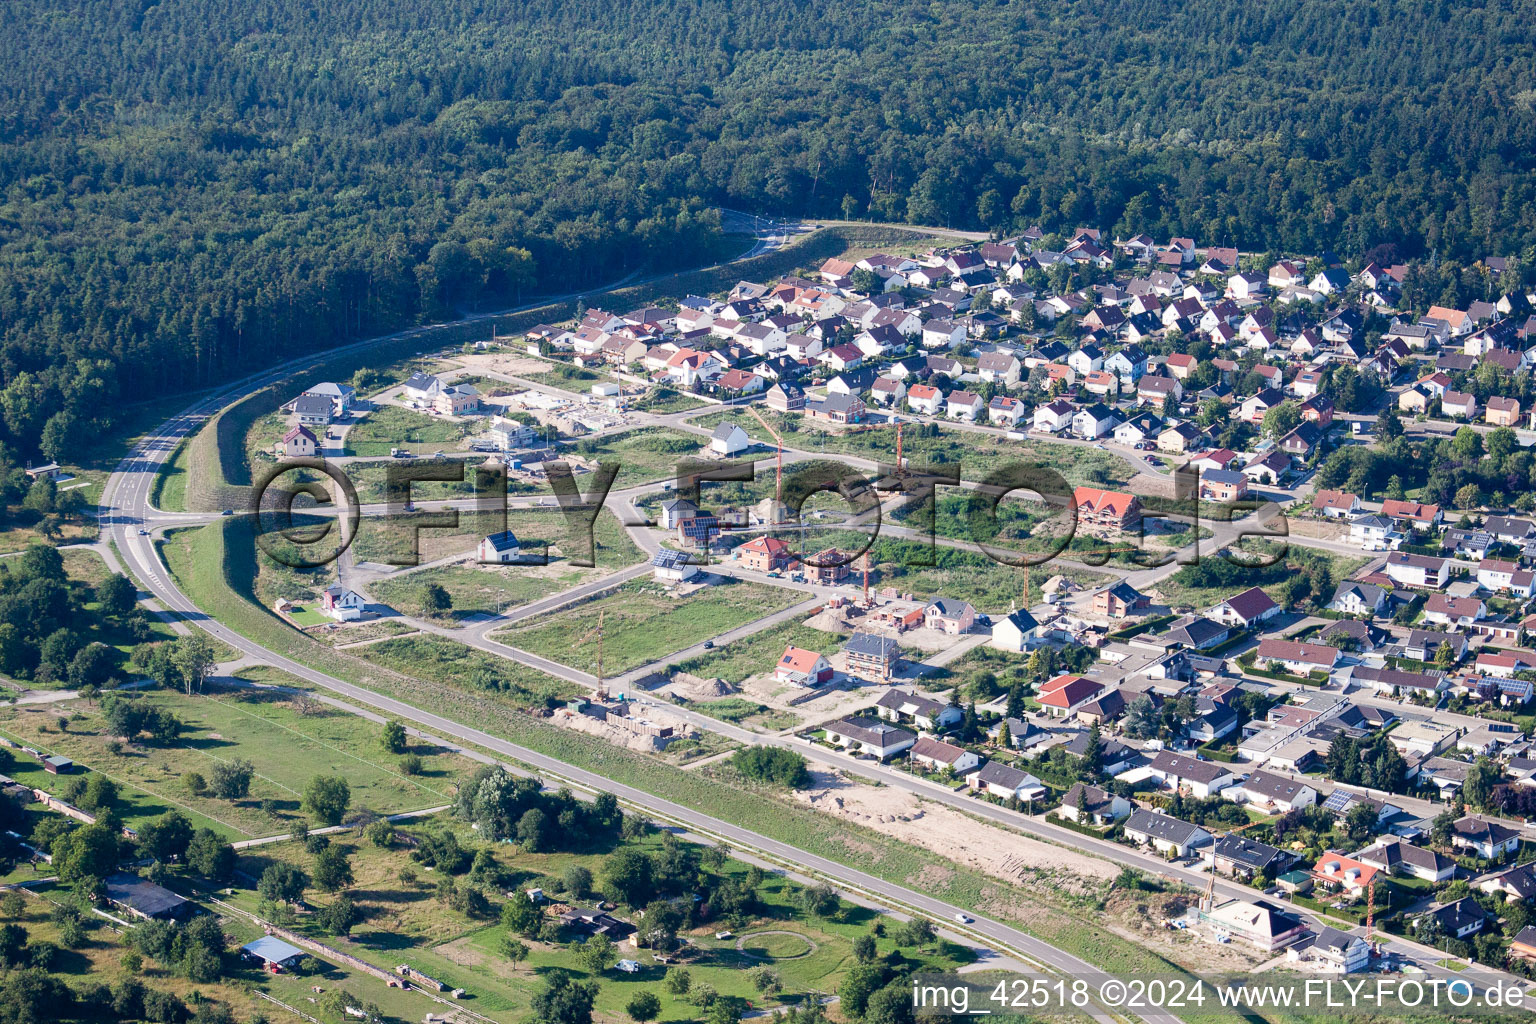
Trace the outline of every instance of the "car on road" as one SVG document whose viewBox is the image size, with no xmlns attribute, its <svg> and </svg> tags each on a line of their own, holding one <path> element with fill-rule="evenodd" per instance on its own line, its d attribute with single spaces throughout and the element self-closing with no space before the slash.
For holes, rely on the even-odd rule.
<svg viewBox="0 0 1536 1024">
<path fill-rule="evenodd" d="M 148 536 L 150 532 L 148 529 L 141 528 L 138 532 L 142 536 Z"/>
<path fill-rule="evenodd" d="M 782 578 L 783 574 L 779 571 L 775 570 L 769 572 L 766 574 L 767 578 Z"/>
<path fill-rule="evenodd" d="M 708 650 L 714 648 L 714 642 L 711 640 L 706 640 L 702 645 L 704 649 Z"/>
<path fill-rule="evenodd" d="M 954 919 L 961 924 L 969 924 L 973 922 L 974 919 L 963 913 L 958 913 L 954 915 Z"/>
<path fill-rule="evenodd" d="M 437 458 L 441 458 L 445 456 L 445 452 L 441 450 L 438 450 L 433 452 L 433 457 Z"/>
<path fill-rule="evenodd" d="M 234 510 L 230 508 L 225 508 L 221 513 L 222 516 L 230 516 L 234 515 Z"/>
</svg>

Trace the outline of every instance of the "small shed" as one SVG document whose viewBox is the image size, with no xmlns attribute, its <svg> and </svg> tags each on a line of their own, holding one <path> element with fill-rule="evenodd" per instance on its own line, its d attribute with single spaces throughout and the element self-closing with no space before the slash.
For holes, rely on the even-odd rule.
<svg viewBox="0 0 1536 1024">
<path fill-rule="evenodd" d="M 306 954 L 303 950 L 274 936 L 267 935 L 243 946 L 241 950 L 243 956 L 247 959 L 260 964 L 267 970 L 275 974 L 296 967 Z"/>
<path fill-rule="evenodd" d="M 74 770 L 74 762 L 69 758 L 58 755 L 44 757 L 42 763 L 45 771 L 52 774 L 68 774 Z"/>
</svg>

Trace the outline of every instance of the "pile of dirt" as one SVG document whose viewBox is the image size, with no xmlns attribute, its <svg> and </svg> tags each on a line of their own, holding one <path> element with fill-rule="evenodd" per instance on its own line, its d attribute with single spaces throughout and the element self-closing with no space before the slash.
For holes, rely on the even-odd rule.
<svg viewBox="0 0 1536 1024">
<path fill-rule="evenodd" d="M 670 740 L 632 732 L 624 728 L 613 726 L 583 714 L 564 711 L 555 714 L 553 720 L 556 724 L 595 736 L 617 746 L 643 753 L 656 753 L 664 751 Z"/>
<path fill-rule="evenodd" d="M 705 678 L 687 673 L 677 672 L 672 676 L 671 685 L 672 692 L 677 693 L 691 700 L 710 700 L 729 696 L 739 691 L 721 678 Z"/>
</svg>

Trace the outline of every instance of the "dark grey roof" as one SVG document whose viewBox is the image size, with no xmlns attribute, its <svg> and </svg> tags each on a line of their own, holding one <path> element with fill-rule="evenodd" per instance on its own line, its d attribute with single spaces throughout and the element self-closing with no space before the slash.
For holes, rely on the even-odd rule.
<svg viewBox="0 0 1536 1024">
<path fill-rule="evenodd" d="M 1016 790 L 1032 778 L 1029 774 L 997 761 L 989 761 L 975 773 L 977 783 L 981 785 L 993 785 Z"/>
<path fill-rule="evenodd" d="M 1294 858 L 1282 850 L 1254 840 L 1230 834 L 1220 836 L 1215 843 L 1214 852 L 1216 857 L 1236 863 L 1255 871 L 1261 871 L 1288 862 Z"/>
<path fill-rule="evenodd" d="M 844 651 L 874 657 L 894 657 L 899 655 L 899 646 L 894 639 L 863 632 L 855 632 L 844 645 Z"/>
<path fill-rule="evenodd" d="M 170 890 L 130 873 L 118 872 L 104 878 L 104 892 L 108 899 L 116 904 L 128 907 L 134 911 L 147 917 L 159 917 L 175 913 L 189 901 Z"/>
<path fill-rule="evenodd" d="M 1202 830 L 1197 826 L 1165 814 L 1137 808 L 1131 814 L 1125 825 L 1126 830 L 1144 834 L 1183 846 L 1189 845 L 1197 839 Z"/>
</svg>

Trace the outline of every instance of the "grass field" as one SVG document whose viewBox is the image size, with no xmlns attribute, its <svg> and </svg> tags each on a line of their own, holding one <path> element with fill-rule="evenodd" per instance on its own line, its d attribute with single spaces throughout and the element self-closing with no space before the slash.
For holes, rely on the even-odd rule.
<svg viewBox="0 0 1536 1024">
<path fill-rule="evenodd" d="M 542 705 L 558 696 L 578 690 L 573 684 L 563 683 L 533 669 L 446 638 L 432 635 L 398 637 L 349 649 L 347 655 L 422 679 L 437 680 L 454 687 L 504 693 L 519 700 L 525 705 Z"/>
<path fill-rule="evenodd" d="M 1207 608 L 1246 588 L 1246 586 L 1190 586 L 1184 584 L 1177 573 L 1158 582 L 1155 588 L 1165 603 L 1175 607 Z M 1336 582 L 1345 580 L 1368 562 L 1370 558 L 1344 556 L 1310 548 L 1302 550 L 1305 558 L 1325 560 L 1329 563 L 1333 578 Z M 1290 573 L 1272 569 L 1260 578 L 1258 585 L 1272 597 L 1276 599 L 1290 578 Z"/>
<path fill-rule="evenodd" d="M 188 728 L 172 747 L 124 745 L 113 754 L 99 706 L 73 701 L 43 709 L 19 708 L 0 710 L 0 728 L 33 746 L 64 755 L 117 781 L 124 798 L 124 820 L 131 826 L 176 807 L 233 839 L 280 833 L 291 827 L 284 820 L 297 815 L 304 785 L 316 774 L 342 774 L 352 788 L 352 806 L 389 814 L 450 802 L 454 785 L 471 764 L 466 759 L 417 744 L 414 751 L 425 756 L 426 768 L 420 776 L 405 776 L 379 742 L 382 727 L 361 721 L 353 715 L 307 701 L 300 704 L 280 693 L 229 689 L 193 697 L 157 690 L 141 698 L 175 714 Z M 209 777 L 215 765 L 238 759 L 250 760 L 257 770 L 249 798 L 232 802 L 190 792 L 185 780 L 190 771 Z M 57 793 L 68 779 L 49 775 L 27 756 L 13 753 L 12 775 L 25 783 Z M 287 684 L 294 681 L 271 668 L 251 671 L 253 681 Z M 68 732 L 59 732 L 55 723 L 61 711 L 71 716 Z M 275 817 L 262 807 L 263 801 L 280 815 Z"/>
<path fill-rule="evenodd" d="M 791 645 L 829 655 L 847 638 L 847 634 L 823 631 L 791 620 L 680 662 L 675 666 L 677 670 L 707 678 L 721 678 L 736 685 L 750 676 L 771 672 L 786 646 Z"/>
<path fill-rule="evenodd" d="M 980 480 L 998 468 L 1017 462 L 1035 462 L 1059 471 L 1070 485 L 1123 486 L 1135 474 L 1129 464 L 1117 455 L 1086 445 L 1007 439 L 1001 435 L 923 424 L 924 430 L 903 429 L 903 458 L 913 467 L 960 465 L 962 480 Z M 843 454 L 888 463 L 895 462 L 896 434 L 893 425 L 861 429 L 833 429 L 799 415 L 787 422 L 784 416 L 770 410 L 759 410 L 783 436 L 786 446 L 815 455 Z M 718 422 L 740 413 L 725 411 L 703 415 L 690 422 L 695 426 L 711 428 Z M 936 431 L 933 436 L 926 436 L 929 429 Z"/>
<path fill-rule="evenodd" d="M 151 505 L 163 511 L 177 512 L 186 510 L 186 501 L 189 448 L 187 442 L 182 442 L 162 465 L 155 479 L 151 496 Z"/>
<path fill-rule="evenodd" d="M 430 583 L 442 586 L 452 598 L 452 607 L 441 618 L 452 621 L 482 614 L 496 614 L 573 587 L 605 573 L 599 569 L 510 566 L 485 566 L 460 564 L 424 570 L 374 584 L 370 590 L 375 597 L 410 615 L 419 617 L 428 614 L 420 599 L 421 590 Z"/>
<path fill-rule="evenodd" d="M 662 414 L 692 410 L 711 404 L 696 396 L 685 392 L 663 387 L 654 387 L 639 399 L 628 403 L 627 407 L 631 410 Z"/>
<path fill-rule="evenodd" d="M 458 526 L 421 528 L 416 535 L 420 563 L 472 551 L 484 536 L 509 528 L 527 548 L 536 553 L 542 546 L 553 564 L 569 559 L 568 546 L 579 551 L 586 541 L 568 544 L 569 525 L 564 514 L 556 508 L 509 509 L 504 522 L 499 515 L 472 511 L 467 506 L 459 513 Z M 357 560 L 404 564 L 411 550 L 411 528 L 381 515 L 363 517 L 352 550 Z M 645 557 L 615 516 L 606 509 L 598 514 L 592 529 L 596 568 L 610 571 L 640 562 Z"/>
<path fill-rule="evenodd" d="M 614 484 L 616 490 L 648 482 L 675 479 L 680 462 L 685 458 L 717 459 L 706 451 L 709 438 L 660 427 L 648 427 L 593 439 L 571 442 L 570 451 L 592 462 L 617 462 L 622 466 Z M 737 458 L 760 459 L 771 456 L 773 452 L 756 449 Z"/>
<path fill-rule="evenodd" d="M 964 599 L 986 614 L 1006 613 L 1011 605 L 1017 606 L 1024 596 L 1025 570 L 996 561 L 978 552 L 935 544 L 930 555 L 928 542 L 895 538 L 875 539 L 869 550 L 872 586 L 895 586 L 918 597 L 940 595 Z M 1047 563 L 1036 567 L 1028 574 L 1030 607 L 1043 600 L 1042 585 L 1053 575 L 1062 575 L 1086 587 L 1097 587 L 1112 579 L 1106 574 Z M 804 547 L 808 552 L 831 545 L 846 551 L 858 551 L 868 540 L 868 534 L 835 528 L 807 533 Z M 785 536 L 795 550 L 800 549 L 799 537 Z"/>
<path fill-rule="evenodd" d="M 804 595 L 783 589 L 744 583 L 728 583 L 706 587 L 678 599 L 648 579 L 633 580 L 604 598 L 513 625 L 493 634 L 493 639 L 590 673 L 596 669 L 596 642 L 584 639 L 603 617 L 603 654 L 605 675 L 615 675 L 649 663 L 682 648 L 719 635 L 799 601 Z"/>
<path fill-rule="evenodd" d="M 402 883 L 398 873 L 410 863 L 405 846 L 382 849 L 344 836 L 337 841 L 351 853 L 356 883 L 348 893 L 367 918 L 348 939 L 325 938 L 343 951 L 389 970 L 402 961 L 467 993 L 468 1006 L 499 1021 L 526 1020 L 530 1001 L 546 972 L 558 967 L 583 979 L 591 977 L 566 944 L 527 940 L 529 955 L 520 965 L 509 962 L 500 951 L 506 929 L 467 917 L 435 899 L 432 876 Z M 713 938 L 722 923 L 706 921 L 686 934 L 693 944 L 684 959 L 695 986 L 709 984 L 721 995 L 762 1006 L 798 1000 L 809 992 L 833 992 L 853 963 L 852 940 L 869 932 L 876 914 L 847 904 L 836 919 L 809 918 L 797 905 L 798 886 L 772 874 L 754 891 L 761 906 L 760 914 L 738 930 L 743 940 Z M 668 992 L 661 983 L 665 968 L 655 963 L 650 951 L 624 947 L 620 954 L 640 961 L 642 969 L 633 976 L 611 969 L 600 975 L 596 1012 L 601 1020 L 628 1020 L 623 1009 L 636 992 L 652 991 L 663 1001 L 659 1021 L 697 1020 L 699 1007 Z M 488 849 L 509 876 L 506 887 L 513 892 L 536 885 L 553 894 L 561 890 L 560 878 L 567 867 L 581 865 L 601 880 L 607 853 L 525 853 L 506 846 L 493 846 Z M 972 959 L 969 950 L 940 940 L 923 949 L 905 948 L 901 954 L 925 970 L 951 969 Z M 241 869 L 256 875 L 271 861 L 285 860 L 307 869 L 312 858 L 295 843 L 267 846 L 242 859 Z M 753 989 L 747 969 L 765 962 L 781 977 L 784 988 L 778 997 L 763 997 Z M 655 836 L 627 842 L 625 846 L 654 853 L 661 845 Z M 442 818 L 400 830 L 411 836 L 448 823 Z M 747 875 L 746 865 L 728 860 L 724 873 L 738 879 Z M 255 910 L 254 894 L 241 890 L 234 899 L 236 905 Z M 879 938 L 876 947 L 883 956 L 899 949 L 891 938 Z M 452 822 L 465 845 L 476 845 L 474 833 Z M 332 898 L 317 892 L 310 900 L 320 904 Z M 630 912 L 620 908 L 613 913 L 627 920 Z"/>
<path fill-rule="evenodd" d="M 392 448 L 401 448 L 420 454 L 445 446 L 455 446 L 472 431 L 469 423 L 438 417 L 392 405 L 379 405 L 346 433 L 343 454 L 350 456 L 389 456 Z"/>
</svg>

